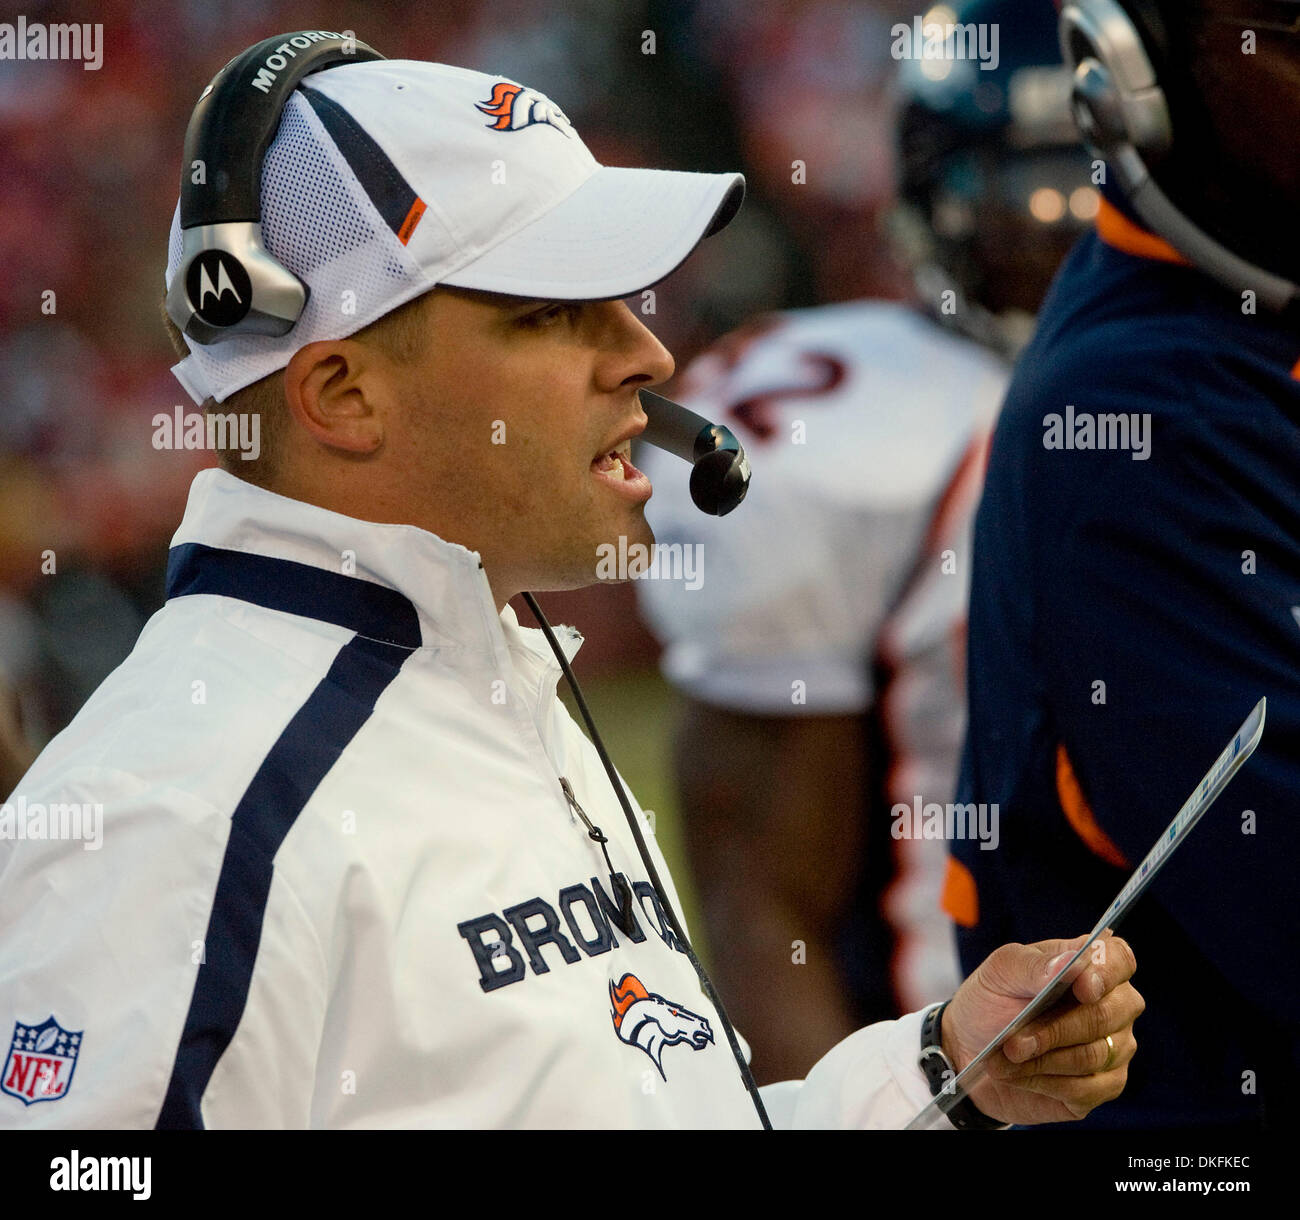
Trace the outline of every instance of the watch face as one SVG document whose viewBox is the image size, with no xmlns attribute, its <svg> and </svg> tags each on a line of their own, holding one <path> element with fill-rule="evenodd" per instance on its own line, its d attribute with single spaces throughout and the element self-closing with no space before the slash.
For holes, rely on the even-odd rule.
<svg viewBox="0 0 1300 1220">
<path fill-rule="evenodd" d="M 212 326 L 221 327 L 233 326 L 248 314 L 251 304 L 251 282 L 240 261 L 227 251 L 216 249 L 201 252 L 192 260 L 186 273 L 186 289 L 191 306 L 202 321 Z"/>
</svg>

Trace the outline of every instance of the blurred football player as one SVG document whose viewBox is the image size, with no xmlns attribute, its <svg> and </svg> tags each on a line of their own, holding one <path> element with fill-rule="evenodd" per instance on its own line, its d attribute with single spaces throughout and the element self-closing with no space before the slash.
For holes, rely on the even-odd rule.
<svg viewBox="0 0 1300 1220">
<path fill-rule="evenodd" d="M 902 64 L 900 235 L 916 271 L 916 293 L 908 303 L 863 300 L 761 317 L 719 343 L 687 369 L 677 393 L 695 409 L 734 428 L 750 456 L 756 475 L 746 504 L 722 525 L 701 516 L 651 452 L 641 454 L 657 490 L 646 512 L 659 543 L 659 562 L 637 585 L 646 618 L 664 644 L 663 673 L 686 697 L 675 757 L 685 842 L 698 887 L 711 959 L 752 1045 L 757 1079 L 798 1078 L 830 1046 L 867 1018 L 890 1016 L 950 995 L 959 978 L 952 925 L 939 906 L 947 855 L 944 841 L 926 836 L 927 814 L 951 801 L 964 722 L 963 655 L 971 527 L 991 424 L 1007 382 L 1009 357 L 1024 340 L 1053 270 L 1096 206 L 1068 113 L 1068 79 L 1057 51 L 1054 12 L 1033 0 L 978 0 L 925 18 L 1000 25 L 1000 56 L 995 69 L 949 55 Z"/>
</svg>

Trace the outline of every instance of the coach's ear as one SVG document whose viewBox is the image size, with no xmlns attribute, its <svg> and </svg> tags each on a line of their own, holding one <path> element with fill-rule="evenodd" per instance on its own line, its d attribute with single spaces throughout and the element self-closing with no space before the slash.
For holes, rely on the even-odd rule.
<svg viewBox="0 0 1300 1220">
<path fill-rule="evenodd" d="M 389 392 L 387 381 L 381 374 L 374 350 L 361 343 L 345 339 L 311 343 L 296 351 L 284 372 L 284 392 L 290 414 L 320 446 L 344 453 L 367 456 L 377 452 L 384 444 Z"/>
</svg>

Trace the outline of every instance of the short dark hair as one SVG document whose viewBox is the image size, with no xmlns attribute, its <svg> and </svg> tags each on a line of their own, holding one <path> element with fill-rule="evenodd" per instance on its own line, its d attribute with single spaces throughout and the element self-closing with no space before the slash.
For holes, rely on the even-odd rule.
<svg viewBox="0 0 1300 1220">
<path fill-rule="evenodd" d="M 269 488 L 275 481 L 282 461 L 288 422 L 282 388 L 283 368 L 263 378 L 231 394 L 220 404 L 210 397 L 203 402 L 204 413 L 256 417 L 259 421 L 260 452 L 256 459 L 244 460 L 239 448 L 231 447 L 216 451 L 221 468 L 256 485 Z M 424 293 L 386 314 L 348 337 L 375 344 L 395 361 L 411 361 L 422 352 L 425 335 L 425 306 L 433 293 Z M 162 315 L 167 335 L 178 358 L 188 357 L 190 351 L 182 333 L 167 314 L 164 300 Z M 241 435 L 241 429 L 226 430 L 232 441 Z"/>
</svg>

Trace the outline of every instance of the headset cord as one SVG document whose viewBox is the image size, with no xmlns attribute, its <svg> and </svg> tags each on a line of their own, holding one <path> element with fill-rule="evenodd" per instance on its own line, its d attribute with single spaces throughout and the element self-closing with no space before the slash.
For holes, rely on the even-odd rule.
<svg viewBox="0 0 1300 1220">
<path fill-rule="evenodd" d="M 624 812 L 649 878 L 662 905 L 671 928 L 693 967 L 704 991 L 719 1016 L 746 1089 L 750 1095 L 764 1129 L 771 1130 L 772 1126 L 749 1068 L 739 1047 L 737 1036 L 723 1005 L 702 965 L 698 959 L 668 899 L 618 775 L 607 753 L 568 661 L 541 609 L 531 593 L 524 592 L 522 596 L 537 621 L 558 661 L 591 738 Z"/>
</svg>

